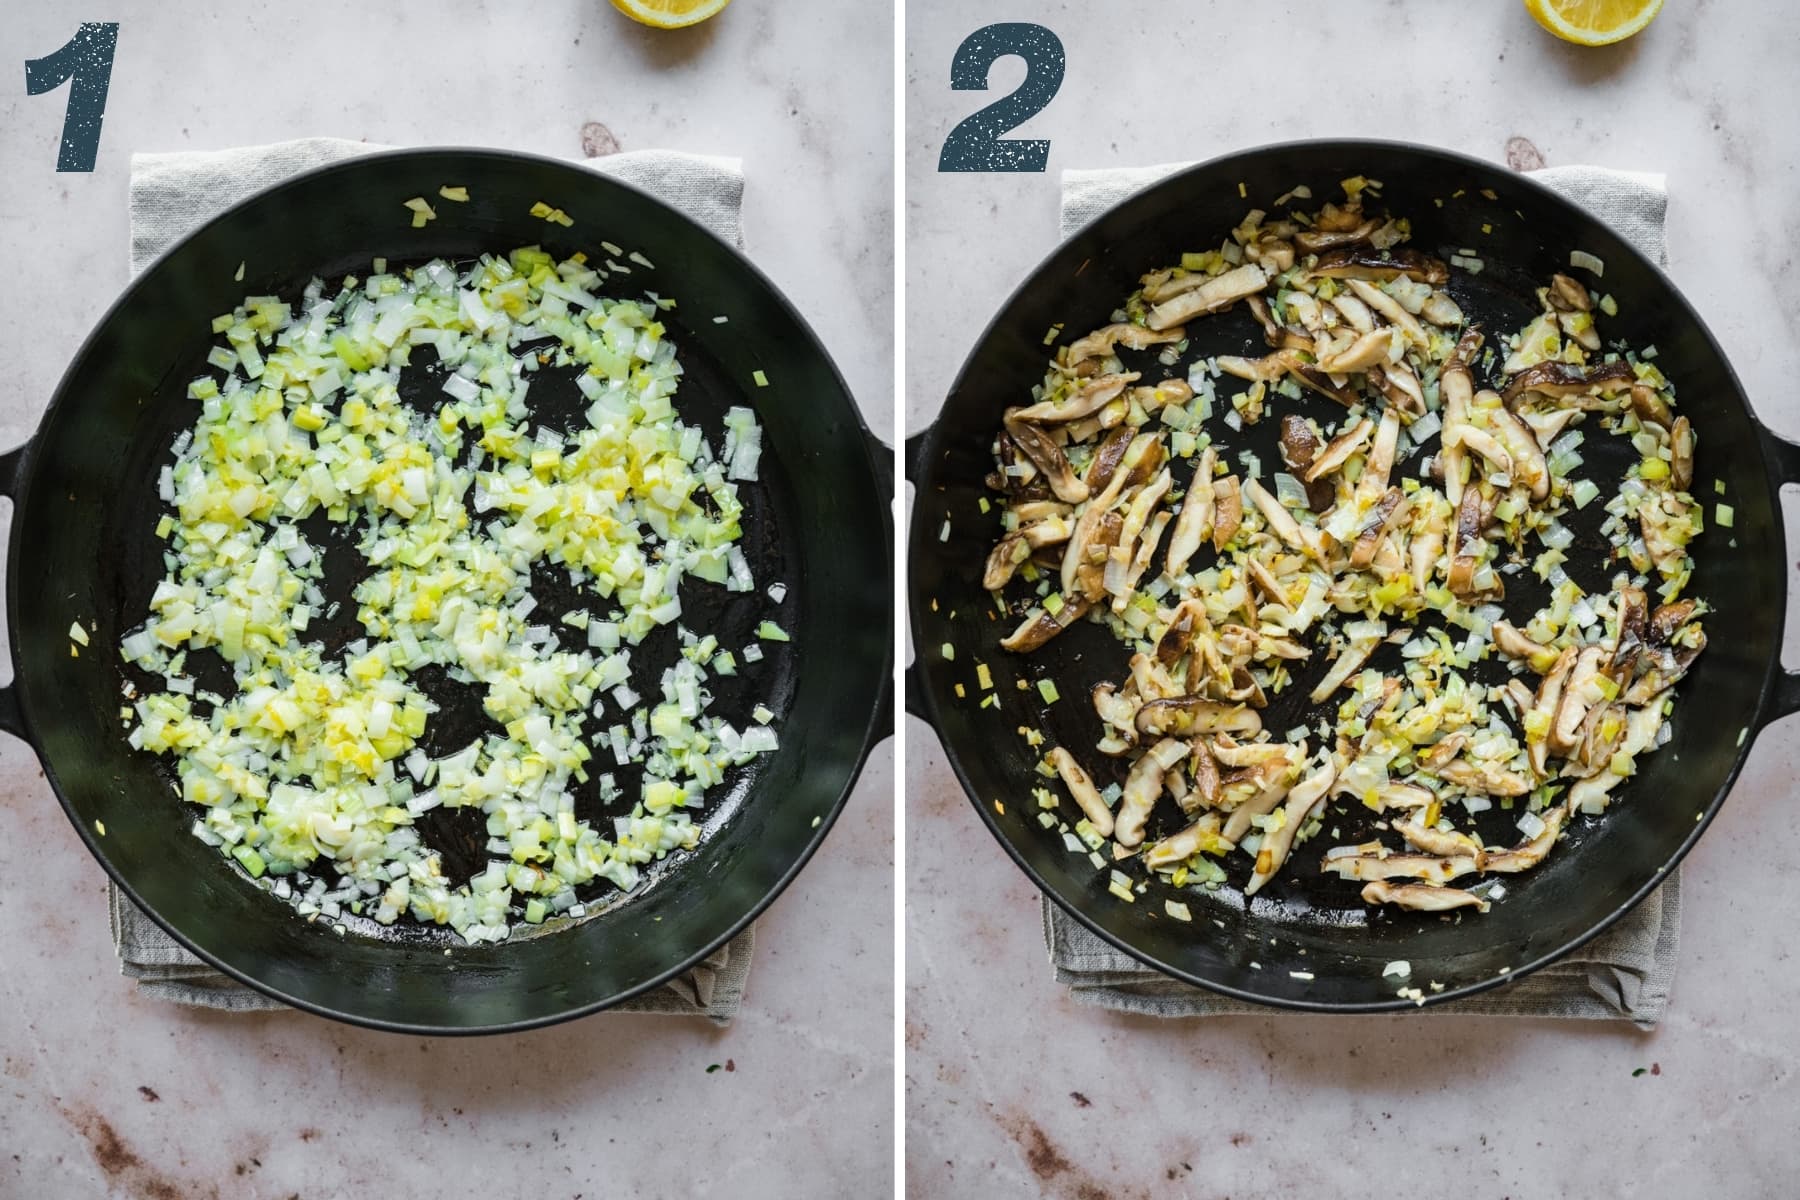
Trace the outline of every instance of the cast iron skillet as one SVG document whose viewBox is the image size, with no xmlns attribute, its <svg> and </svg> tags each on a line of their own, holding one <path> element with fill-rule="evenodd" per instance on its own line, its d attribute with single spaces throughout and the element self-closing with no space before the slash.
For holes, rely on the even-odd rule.
<svg viewBox="0 0 1800 1200">
<path fill-rule="evenodd" d="M 871 746 L 890 730 L 891 453 L 863 427 L 845 384 L 803 320 L 759 271 L 700 225 L 642 191 L 563 162 L 500 151 L 431 149 L 378 154 L 322 167 L 237 204 L 171 249 L 134 281 L 77 353 L 32 440 L 0 459 L 0 489 L 14 504 L 6 589 L 15 682 L 0 691 L 0 727 L 30 742 L 80 836 L 125 892 L 186 946 L 230 975 L 298 1008 L 371 1027 L 432 1034 L 521 1030 L 602 1009 L 685 972 L 749 924 L 793 877 L 827 834 Z M 773 615 L 766 598 L 684 586 L 684 624 L 742 646 L 761 617 L 772 614 L 795 640 L 720 688 L 720 711 L 749 710 L 752 691 L 781 713 L 781 749 L 730 776 L 707 806 L 699 849 L 664 861 L 632 895 L 595 886 L 586 920 L 553 922 L 500 945 L 466 946 L 451 932 L 347 918 L 345 932 L 304 921 L 187 832 L 196 814 L 171 794 L 170 760 L 130 750 L 121 731 L 118 639 L 140 621 L 161 566 L 155 479 L 173 438 L 198 412 L 184 389 L 204 368 L 211 318 L 253 293 L 297 299 L 309 278 L 367 274 L 377 255 L 393 265 L 539 245 L 561 257 L 579 250 L 604 259 L 603 239 L 656 264 L 607 286 L 610 293 L 650 289 L 679 300 L 668 324 L 687 372 L 676 402 L 717 444 L 725 408 L 753 404 L 766 430 L 761 484 L 746 486 L 745 547 L 761 587 L 780 578 L 790 589 Z M 443 706 L 423 744 L 434 755 L 461 747 L 484 725 L 478 696 L 437 676 L 423 685 Z M 459 879 L 485 860 L 480 814 L 435 812 L 421 829 Z M 567 429 L 582 406 L 571 377 L 541 373 L 531 390 L 534 419 Z M 321 524 L 307 533 L 325 538 L 328 596 L 347 596 L 361 561 Z M 672 630 L 638 652 L 636 689 L 649 694 L 675 651 Z M 431 404 L 440 375 L 416 356 L 401 391 Z M 581 601 L 544 572 L 533 588 L 557 614 Z M 351 604 L 324 632 L 333 647 L 360 636 Z M 431 197 L 439 217 L 415 230 L 403 200 Z M 577 796 L 578 812 L 610 828 L 610 811 L 593 792 Z M 67 629 L 76 618 L 93 631 L 89 651 L 71 659 Z M 569 229 L 528 215 L 540 199 L 573 216 Z M 467 186 L 468 204 L 437 199 L 442 185 Z M 229 675 L 215 659 L 201 682 L 228 688 Z M 632 796 L 632 777 L 611 767 Z"/>
<path fill-rule="evenodd" d="M 907 709 L 935 727 L 957 776 L 996 838 L 1046 894 L 1101 937 L 1169 976 L 1249 1001 L 1321 1012 L 1413 1008 L 1381 971 L 1391 960 L 1410 960 L 1412 985 L 1444 984 L 1427 1002 L 1450 1000 L 1513 979 L 1580 946 L 1644 898 L 1681 860 L 1727 796 L 1757 730 L 1800 707 L 1800 678 L 1779 668 L 1787 575 L 1778 487 L 1800 480 L 1800 448 L 1774 437 L 1756 419 L 1716 342 L 1664 274 L 1593 216 L 1521 175 L 1458 153 L 1384 142 L 1305 142 L 1250 150 L 1186 170 L 1128 199 L 1065 242 L 1014 294 L 976 344 L 933 427 L 909 440 L 906 467 L 915 487 L 907 588 L 917 657 L 906 682 Z M 1452 287 L 1465 312 L 1493 333 L 1514 331 L 1537 310 L 1531 293 L 1583 249 L 1605 262 L 1600 288 L 1618 298 L 1620 315 L 1603 323 L 1602 336 L 1655 347 L 1699 436 L 1696 495 L 1709 511 L 1720 498 L 1735 507 L 1735 527 L 1710 530 L 1698 544 L 1692 590 L 1717 608 L 1705 621 L 1712 643 L 1679 690 L 1671 744 L 1647 759 L 1604 817 L 1581 819 L 1539 870 L 1505 880 L 1510 891 L 1487 915 L 1456 918 L 1366 909 L 1354 884 L 1321 875 L 1317 859 L 1324 846 L 1368 836 L 1367 823 L 1340 808 L 1272 884 L 1246 903 L 1244 862 L 1228 864 L 1231 882 L 1206 899 L 1187 889 L 1193 924 L 1168 919 L 1161 885 L 1129 905 L 1107 893 L 1107 877 L 1038 823 L 1032 792 L 1038 755 L 1015 730 L 1037 725 L 1053 743 L 1092 748 L 1101 730 L 1085 695 L 1096 682 L 1124 677 L 1124 654 L 1105 630 L 1085 622 L 1023 659 L 997 648 L 1016 618 L 997 614 L 979 578 L 999 520 L 978 510 L 1001 412 L 1042 379 L 1052 325 L 1066 341 L 1106 322 L 1142 273 L 1216 244 L 1246 213 L 1305 183 L 1318 203 L 1341 197 L 1338 181 L 1358 173 L 1383 182 L 1382 205 L 1414 221 L 1413 246 L 1441 256 L 1471 248 L 1486 268 Z M 1191 357 L 1264 351 L 1249 313 L 1236 311 L 1190 323 L 1190 358 L 1168 371 L 1150 354 L 1133 357 L 1149 381 L 1184 373 Z M 1583 513 L 1570 572 L 1588 588 L 1605 587 L 1597 503 Z M 1593 477 L 1617 481 L 1629 451 L 1593 426 L 1582 449 Z M 1273 417 L 1245 437 L 1212 428 L 1234 451 L 1248 445 L 1276 471 Z M 1292 728 L 1321 661 L 1264 718 L 1271 729 Z M 1493 810 L 1482 830 L 1492 844 L 1518 841 L 1511 814 Z M 994 672 L 998 708 L 978 707 L 977 662 Z M 1016 681 L 1055 678 L 1064 700 L 1051 706 Z M 1181 815 L 1165 800 L 1151 822 L 1151 839 L 1178 829 Z M 1323 400 L 1300 408 L 1324 417 L 1336 406 Z M 1092 768 L 1107 762 L 1091 749 L 1077 754 Z M 1395 471 L 1417 474 L 1417 457 Z"/>
</svg>

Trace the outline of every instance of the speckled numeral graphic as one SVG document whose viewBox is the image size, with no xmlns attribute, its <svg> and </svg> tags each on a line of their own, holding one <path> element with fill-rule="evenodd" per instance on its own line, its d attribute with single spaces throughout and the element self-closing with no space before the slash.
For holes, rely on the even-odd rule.
<svg viewBox="0 0 1800 1200">
<path fill-rule="evenodd" d="M 951 88 L 960 91 L 987 91 L 989 68 L 1002 57 L 1018 56 L 1027 63 L 1028 75 L 1015 91 L 964 119 L 951 132 L 942 147 L 939 172 L 1043 172 L 1046 168 L 1050 145 L 1048 140 L 1005 139 L 1000 136 L 1043 110 L 1056 95 L 1064 78 L 1066 58 L 1063 43 L 1053 32 L 1041 25 L 1026 23 L 996 23 L 977 30 L 961 43 L 952 63 Z"/>
<path fill-rule="evenodd" d="M 66 81 L 71 81 L 56 168 L 57 172 L 92 172 L 95 164 L 119 27 L 117 22 L 83 23 L 69 41 L 50 55 L 25 62 L 27 95 L 37 95 L 54 90 Z"/>
</svg>

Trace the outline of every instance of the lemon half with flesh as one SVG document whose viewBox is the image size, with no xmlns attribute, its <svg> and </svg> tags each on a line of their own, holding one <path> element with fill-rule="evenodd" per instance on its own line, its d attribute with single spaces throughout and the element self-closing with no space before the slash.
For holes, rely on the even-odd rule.
<svg viewBox="0 0 1800 1200">
<path fill-rule="evenodd" d="M 726 7 L 730 0 L 610 0 L 616 9 L 640 23 L 662 29 L 682 28 L 700 23 L 715 15 Z"/>
<path fill-rule="evenodd" d="M 1664 0 L 1525 0 L 1525 6 L 1534 20 L 1547 31 L 1566 41 L 1585 46 L 1601 46 L 1624 40 L 1648 26 L 1661 10 Z"/>
</svg>

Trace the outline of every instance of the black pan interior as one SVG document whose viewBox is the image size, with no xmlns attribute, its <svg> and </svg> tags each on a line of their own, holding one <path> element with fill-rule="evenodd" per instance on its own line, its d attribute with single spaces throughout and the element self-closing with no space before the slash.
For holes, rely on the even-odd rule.
<svg viewBox="0 0 1800 1200">
<path fill-rule="evenodd" d="M 690 221 L 640 192 L 565 164 L 496 152 L 424 151 L 357 159 L 289 182 L 225 214 L 145 271 L 73 363 L 31 452 L 16 515 L 11 575 L 15 663 L 27 721 L 66 806 L 101 859 L 153 914 L 221 965 L 292 1002 L 367 1023 L 457 1032 L 537 1023 L 616 1001 L 706 954 L 762 908 L 822 838 L 866 751 L 889 650 L 885 629 L 885 517 L 866 437 L 841 379 L 797 315 L 754 268 Z M 396 265 L 539 245 L 561 257 L 582 249 L 599 258 L 603 239 L 640 252 L 657 267 L 608 284 L 609 295 L 653 290 L 680 303 L 668 323 L 685 373 L 676 404 L 718 446 L 726 407 L 751 404 L 767 430 L 761 482 L 743 486 L 745 542 L 760 591 L 744 596 L 690 581 L 683 589 L 683 625 L 735 647 L 751 643 L 758 621 L 771 617 L 796 637 L 714 687 L 719 712 L 747 710 L 759 699 L 781 714 L 782 750 L 734 771 L 709 799 L 700 849 L 659 863 L 629 896 L 601 884 L 586 890 L 587 919 L 554 921 L 502 946 L 469 947 L 445 931 L 347 918 L 345 933 L 302 921 L 186 832 L 194 816 L 170 794 L 170 761 L 129 751 L 117 720 L 122 672 L 108 648 L 140 621 L 161 568 L 155 479 L 173 438 L 198 412 L 184 389 L 205 367 L 209 319 L 249 293 L 295 298 L 310 278 L 366 274 L 377 255 Z M 477 693 L 427 670 L 420 680 L 442 707 L 422 744 L 432 754 L 457 749 L 487 727 Z M 457 878 L 486 861 L 480 815 L 435 811 L 420 826 Z M 569 373 L 546 370 L 533 379 L 533 420 L 567 431 L 585 407 Z M 348 596 L 360 566 L 347 526 L 308 528 L 327 552 L 329 597 Z M 663 629 L 634 653 L 634 689 L 649 695 L 676 650 L 674 629 Z M 541 571 L 533 588 L 551 618 L 575 606 L 603 610 L 556 571 Z M 415 231 L 401 202 L 451 183 L 469 187 L 470 203 L 437 202 L 438 220 Z M 424 354 L 405 375 L 402 393 L 429 404 L 442 374 Z M 606 827 L 630 802 L 604 806 L 593 786 L 577 795 L 578 813 Z M 66 629 L 78 617 L 93 629 L 96 652 L 69 659 Z M 329 646 L 361 636 L 352 605 L 322 629 Z M 529 216 L 540 198 L 576 218 L 568 229 Z M 595 755 L 631 797 L 637 775 Z M 789 590 L 776 605 L 760 589 L 779 579 Z M 585 636 L 557 625 L 571 648 Z"/>
<path fill-rule="evenodd" d="M 1186 980 L 1265 1001 L 1340 1010 L 1406 1003 L 1380 972 L 1393 959 L 1411 961 L 1414 985 L 1444 984 L 1436 999 L 1496 982 L 1584 939 L 1628 907 L 1674 865 L 1725 791 L 1754 727 L 1779 641 L 1785 583 L 1782 536 L 1753 418 L 1719 348 L 1664 277 L 1591 216 L 1508 171 L 1459 156 L 1381 143 L 1275 146 L 1190 170 L 1127 201 L 1067 243 L 1018 291 L 978 344 L 918 455 L 909 591 L 922 686 L 917 688 L 971 796 L 1002 843 L 1059 903 L 1148 963 Z M 1606 263 L 1598 287 L 1618 298 L 1620 316 L 1602 322 L 1602 337 L 1653 345 L 1699 435 L 1699 499 L 1735 507 L 1735 528 L 1711 530 L 1699 546 L 1692 593 L 1713 603 L 1712 644 L 1680 691 L 1672 744 L 1646 760 L 1606 817 L 1581 820 L 1540 870 L 1507 881 L 1510 893 L 1485 916 L 1437 917 L 1366 909 L 1353 886 L 1317 870 L 1322 847 L 1372 837 L 1373 813 L 1334 806 L 1321 839 L 1304 846 L 1277 880 L 1246 902 L 1244 861 L 1229 864 L 1230 883 L 1206 897 L 1157 885 L 1131 906 L 1106 892 L 1107 877 L 1036 822 L 1034 752 L 1016 730 L 1028 725 L 1073 748 L 1090 768 L 1117 769 L 1091 750 L 1101 728 L 1085 696 L 1094 683 L 1123 678 L 1126 654 L 1107 632 L 1086 622 L 1022 660 L 994 645 L 1014 624 L 979 587 L 981 563 L 1000 526 L 978 508 L 1000 412 L 1042 377 L 1049 328 L 1064 325 L 1063 341 L 1107 321 L 1143 272 L 1215 245 L 1244 214 L 1305 183 L 1318 203 L 1341 196 L 1337 181 L 1358 174 L 1383 181 L 1382 205 L 1414 222 L 1413 246 L 1441 256 L 1472 250 L 1485 265 L 1479 274 L 1458 273 L 1452 294 L 1491 335 L 1514 332 L 1537 312 L 1533 291 L 1583 249 Z M 1172 370 L 1148 353 L 1127 358 L 1147 381 L 1186 374 L 1187 362 L 1219 353 L 1262 353 L 1260 332 L 1246 311 L 1192 322 L 1190 353 Z M 1272 397 L 1270 418 L 1237 434 L 1215 417 L 1209 432 L 1233 453 L 1250 448 L 1268 472 L 1281 469 L 1274 439 L 1278 414 L 1293 410 L 1336 422 L 1343 410 L 1311 395 L 1299 403 Z M 1598 503 L 1567 521 L 1578 535 L 1567 570 L 1585 587 L 1598 590 L 1609 579 Z M 1629 447 L 1589 423 L 1582 474 L 1614 483 L 1631 458 Z M 1317 717 L 1303 697 L 1326 664 L 1316 661 L 1263 716 L 1279 732 Z M 1507 608 L 1536 609 L 1543 586 L 1527 573 L 1508 577 Z M 1494 808 L 1478 826 L 1493 843 L 1518 840 L 1513 813 Z M 999 707 L 978 708 L 977 661 L 993 671 Z M 1164 801 L 1152 822 L 1151 837 L 1180 828 L 1180 813 Z M 1188 900 L 1195 922 L 1185 926 L 1165 916 L 1164 898 Z M 1046 706 L 1034 682 L 1053 678 L 1065 700 Z M 1422 451 L 1395 471 L 1418 474 Z M 1240 389 L 1227 377 L 1221 398 Z"/>
</svg>

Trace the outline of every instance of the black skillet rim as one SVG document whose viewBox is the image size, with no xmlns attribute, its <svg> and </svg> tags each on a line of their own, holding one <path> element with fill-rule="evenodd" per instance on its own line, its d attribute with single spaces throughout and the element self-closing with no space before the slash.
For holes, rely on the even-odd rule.
<svg viewBox="0 0 1800 1200">
<path fill-rule="evenodd" d="M 1032 867 L 979 799 L 958 751 L 939 738 L 941 748 L 964 793 L 996 841 L 1043 895 L 1105 942 L 1164 975 L 1220 995 L 1268 1009 L 1342 1015 L 1405 1012 L 1474 995 L 1514 981 L 1572 953 L 1605 931 L 1662 884 L 1706 831 L 1731 791 L 1755 741 L 1746 737 L 1707 808 L 1672 856 L 1630 897 L 1583 934 L 1505 973 L 1426 996 L 1422 1003 L 1406 999 L 1345 1003 L 1261 994 L 1212 981 L 1170 965 L 1126 943 L 1089 916 L 1080 905 L 1056 893 Z M 961 390 L 976 354 L 1069 244 L 1086 236 L 1094 226 L 1149 196 L 1202 175 L 1226 173 L 1239 157 L 1283 152 L 1410 155 L 1462 171 L 1505 172 L 1504 166 L 1456 151 L 1397 140 L 1321 138 L 1264 144 L 1235 150 L 1177 171 L 1133 193 L 1058 242 L 1023 279 L 984 327 L 946 394 L 946 401 Z M 1776 438 L 1756 415 L 1734 367 L 1710 329 L 1663 269 L 1623 237 L 1619 240 L 1662 287 L 1664 300 L 1675 305 L 1691 320 L 1723 364 L 1732 392 L 1763 439 L 1763 470 L 1775 527 L 1774 546 L 1785 547 L 1785 528 L 1779 495 L 1781 480 L 1770 457 L 1769 443 Z M 935 416 L 908 457 L 917 467 L 908 560 L 933 553 L 922 510 L 938 456 L 942 426 Z M 1587 221 L 1609 228 L 1603 219 L 1522 172 L 1513 172 L 1510 181 Z M 923 686 L 917 659 L 908 673 L 908 698 L 935 732 L 939 729 L 938 698 L 934 690 Z M 1770 706 L 1783 672 L 1778 644 L 1766 669 L 1752 728 L 1759 732 L 1772 718 Z M 916 644 L 923 610 L 921 597 L 909 590 L 907 607 Z M 1784 611 L 1790 586 L 1785 554 L 1778 550 L 1776 569 Z"/>
<path fill-rule="evenodd" d="M 73 373 L 143 280 L 198 233 L 300 181 L 354 169 L 369 162 L 414 157 L 454 155 L 524 162 L 561 169 L 634 194 L 666 210 L 694 236 L 711 239 L 736 260 L 738 268 L 764 287 L 819 356 L 848 403 L 872 482 L 877 488 L 887 475 L 874 450 L 880 441 L 871 432 L 844 377 L 813 328 L 772 279 L 739 250 L 678 209 L 640 187 L 562 159 L 501 148 L 444 145 L 397 148 L 355 155 L 297 172 L 236 202 L 175 242 L 134 275 L 93 326 L 65 368 L 31 437 L 13 453 L 22 455 L 10 491 L 14 498 L 6 584 L 9 652 L 15 665 L 20 660 L 16 612 L 26 507 L 18 498 L 26 495 L 37 466 L 36 439 L 69 398 Z M 890 636 L 879 676 L 872 681 L 869 719 L 862 745 L 844 787 L 796 857 L 769 890 L 719 937 L 649 980 L 604 999 L 546 1016 L 486 1026 L 440 1026 L 376 1019 L 297 999 L 212 956 L 142 900 L 112 864 L 94 834 L 76 814 L 34 732 L 27 680 L 16 674 L 11 684 L 21 737 L 39 759 L 52 790 L 79 838 L 126 897 L 190 952 L 228 976 L 292 1008 L 359 1027 L 418 1036 L 476 1036 L 538 1029 L 601 1012 L 656 988 L 693 969 L 762 915 L 812 858 L 842 812 L 872 750 L 886 735 L 882 727 L 893 670 L 894 646 Z M 883 525 L 890 561 L 893 542 L 891 520 Z"/>
</svg>

